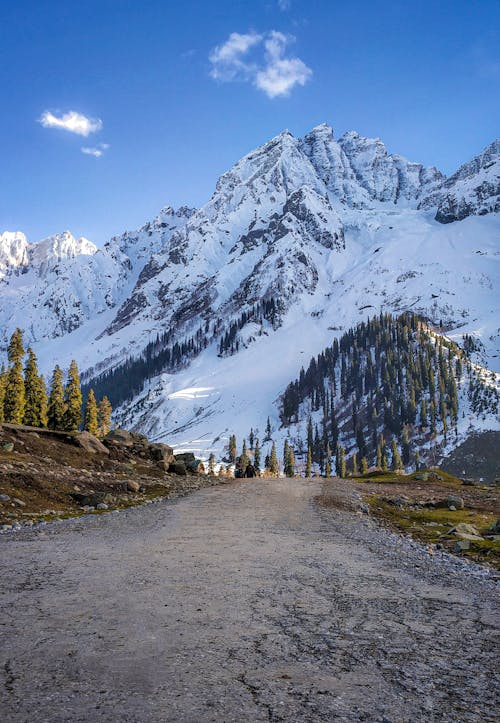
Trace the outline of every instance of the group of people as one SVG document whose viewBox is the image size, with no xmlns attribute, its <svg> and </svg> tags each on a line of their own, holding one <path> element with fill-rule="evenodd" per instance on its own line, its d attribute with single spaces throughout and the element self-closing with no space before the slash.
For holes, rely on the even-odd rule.
<svg viewBox="0 0 500 723">
<path fill-rule="evenodd" d="M 258 476 L 256 469 L 253 464 L 249 463 L 244 470 L 241 467 L 238 460 L 236 465 L 235 472 L 235 478 L 252 478 Z"/>
</svg>

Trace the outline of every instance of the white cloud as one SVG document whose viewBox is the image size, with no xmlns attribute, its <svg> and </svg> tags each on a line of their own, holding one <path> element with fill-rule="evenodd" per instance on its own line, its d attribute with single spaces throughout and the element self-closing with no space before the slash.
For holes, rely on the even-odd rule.
<svg viewBox="0 0 500 723">
<path fill-rule="evenodd" d="M 75 111 L 70 111 L 59 117 L 49 111 L 45 111 L 38 120 L 44 128 L 59 128 L 86 137 L 90 134 L 101 130 L 103 126 L 102 120 L 87 117 Z"/>
<path fill-rule="evenodd" d="M 284 11 L 284 12 L 290 9 L 291 4 L 291 0 L 278 0 L 278 5 L 280 10 Z"/>
<path fill-rule="evenodd" d="M 95 147 L 82 147 L 81 150 L 82 154 L 91 155 L 97 158 L 101 157 L 105 150 L 109 148 L 109 144 L 102 143 Z"/>
<path fill-rule="evenodd" d="M 224 44 L 218 46 L 209 54 L 211 66 L 210 77 L 220 81 L 250 81 L 256 87 L 266 93 L 269 98 L 288 95 L 295 85 L 304 85 L 312 75 L 312 71 L 301 59 L 294 57 L 285 57 L 287 45 L 295 39 L 276 31 L 272 31 L 264 35 L 252 32 L 247 34 L 232 33 Z"/>
<path fill-rule="evenodd" d="M 232 32 L 225 43 L 214 48 L 208 57 L 212 65 L 210 74 L 214 79 L 226 81 L 235 79 L 240 74 L 246 74 L 251 71 L 252 65 L 243 59 L 248 53 L 251 48 L 262 42 L 262 36 L 253 32 L 247 34 L 243 34 Z"/>
<path fill-rule="evenodd" d="M 258 72 L 255 78 L 255 86 L 262 90 L 271 98 L 288 95 L 295 85 L 303 86 L 311 77 L 312 71 L 300 58 L 284 58 L 283 55 L 286 49 L 288 38 L 281 33 L 273 31 L 265 41 L 266 67 Z"/>
</svg>

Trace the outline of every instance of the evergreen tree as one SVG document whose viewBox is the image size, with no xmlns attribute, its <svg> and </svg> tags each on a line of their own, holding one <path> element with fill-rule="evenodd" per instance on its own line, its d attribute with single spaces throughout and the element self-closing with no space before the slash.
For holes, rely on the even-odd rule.
<svg viewBox="0 0 500 723">
<path fill-rule="evenodd" d="M 215 457 L 213 453 L 212 452 L 209 456 L 208 465 L 208 473 L 211 477 L 215 475 Z"/>
<path fill-rule="evenodd" d="M 307 459 L 306 465 L 305 476 L 307 478 L 311 477 L 312 469 L 312 451 L 311 446 L 308 446 Z"/>
<path fill-rule="evenodd" d="M 272 476 L 277 476 L 279 472 L 279 468 L 278 461 L 276 453 L 275 443 L 273 441 L 270 455 L 269 466 L 269 470 Z"/>
<path fill-rule="evenodd" d="M 0 423 L 4 421 L 4 404 L 8 373 L 4 365 L 2 363 L 2 367 L 0 373 Z"/>
<path fill-rule="evenodd" d="M 265 457 L 265 463 L 264 461 L 265 467 L 265 468 L 269 473 L 271 461 L 270 460 L 270 455 L 268 452 Z"/>
<path fill-rule="evenodd" d="M 358 474 L 358 467 L 357 458 L 357 454 L 354 452 L 352 456 L 352 471 L 354 475 Z"/>
<path fill-rule="evenodd" d="M 286 467 L 288 455 L 289 447 L 288 439 L 285 439 L 283 451 L 283 463 L 285 471 L 285 475 L 286 473 Z"/>
<path fill-rule="evenodd" d="M 367 459 L 366 457 L 362 457 L 361 462 L 361 472 L 362 474 L 366 474 L 368 471 L 368 464 Z"/>
<path fill-rule="evenodd" d="M 22 331 L 18 327 L 11 337 L 8 348 L 8 359 L 11 365 L 8 371 L 5 390 L 4 409 L 4 418 L 6 422 L 16 424 L 22 424 L 24 416 L 25 400 L 25 391 L 22 362 L 25 352 L 22 337 Z"/>
<path fill-rule="evenodd" d="M 261 460 L 261 451 L 258 438 L 255 440 L 254 457 L 254 467 L 255 467 L 257 474 L 260 470 Z"/>
<path fill-rule="evenodd" d="M 392 461 L 391 466 L 393 471 L 397 471 L 403 468 L 401 457 L 399 453 L 397 445 L 396 440 L 392 440 Z"/>
<path fill-rule="evenodd" d="M 406 426 L 403 428 L 402 447 L 402 454 L 401 452 L 403 466 L 406 467 L 410 464 L 410 445 L 409 441 L 408 430 Z"/>
<path fill-rule="evenodd" d="M 341 444 L 339 447 L 339 468 L 340 472 L 339 476 L 342 478 L 346 478 L 346 469 L 345 450 L 344 448 Z"/>
<path fill-rule="evenodd" d="M 332 458 L 331 449 L 329 444 L 327 441 L 325 452 L 325 475 L 327 478 L 331 477 L 331 456 Z"/>
<path fill-rule="evenodd" d="M 244 475 L 247 467 L 250 462 L 249 458 L 245 450 L 242 454 L 239 459 L 239 466 L 243 475 Z"/>
<path fill-rule="evenodd" d="M 421 467 L 420 460 L 420 452 L 417 450 L 415 453 L 415 467 L 416 471 L 419 471 Z"/>
<path fill-rule="evenodd" d="M 387 454 L 385 453 L 382 454 L 381 467 L 383 472 L 387 472 L 388 470 L 388 463 Z"/>
<path fill-rule="evenodd" d="M 249 434 L 249 441 L 250 449 L 254 450 L 254 445 L 255 435 L 252 427 Z"/>
<path fill-rule="evenodd" d="M 112 407 L 110 402 L 107 396 L 104 396 L 101 400 L 98 405 L 98 432 L 99 436 L 104 437 L 108 434 L 111 428 Z"/>
<path fill-rule="evenodd" d="M 295 476 L 295 460 L 293 448 L 289 444 L 286 451 L 284 471 L 286 476 L 290 478 Z"/>
<path fill-rule="evenodd" d="M 243 439 L 242 450 L 242 455 L 247 456 L 247 450 L 246 439 Z"/>
<path fill-rule="evenodd" d="M 85 408 L 84 423 L 84 430 L 96 436 L 98 432 L 98 409 L 93 389 L 90 388 Z"/>
<path fill-rule="evenodd" d="M 48 403 L 47 390 L 44 376 L 40 375 L 39 379 L 40 383 L 40 426 L 44 428 L 48 427 Z"/>
<path fill-rule="evenodd" d="M 271 428 L 270 419 L 268 416 L 265 431 L 265 436 L 263 442 L 267 442 L 271 441 L 271 435 L 272 431 Z"/>
<path fill-rule="evenodd" d="M 66 406 L 64 397 L 63 378 L 63 372 L 57 364 L 54 369 L 51 381 L 48 403 L 48 428 L 56 430 L 62 430 L 64 425 L 64 421 Z"/>
<path fill-rule="evenodd" d="M 82 422 L 82 394 L 78 369 L 76 361 L 72 359 L 68 372 L 68 379 L 65 388 L 65 395 L 66 407 L 64 421 L 64 425 L 65 431 L 77 431 Z"/>
<path fill-rule="evenodd" d="M 230 436 L 229 441 L 229 457 L 233 464 L 234 463 L 235 463 L 237 455 L 237 448 L 236 437 L 234 434 Z"/>
<path fill-rule="evenodd" d="M 25 364 L 24 375 L 25 402 L 23 423 L 29 426 L 40 427 L 42 426 L 43 384 L 38 374 L 37 361 L 36 355 L 31 348 L 28 348 L 28 357 Z"/>
<path fill-rule="evenodd" d="M 382 450 L 380 444 L 377 445 L 376 456 L 376 467 L 381 468 L 382 466 Z"/>
</svg>

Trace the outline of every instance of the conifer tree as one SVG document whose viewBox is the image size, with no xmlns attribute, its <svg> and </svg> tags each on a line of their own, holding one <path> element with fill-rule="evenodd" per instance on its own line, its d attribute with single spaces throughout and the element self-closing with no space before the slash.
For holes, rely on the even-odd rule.
<svg viewBox="0 0 500 723">
<path fill-rule="evenodd" d="M 11 337 L 8 348 L 8 360 L 11 365 L 8 370 L 5 385 L 4 412 L 4 420 L 9 423 L 20 424 L 23 422 L 25 402 L 25 392 L 23 375 L 22 362 L 25 352 L 23 344 L 22 332 L 18 327 Z"/>
<path fill-rule="evenodd" d="M 332 458 L 331 450 L 329 442 L 327 442 L 325 452 L 325 475 L 327 478 L 331 477 L 331 456 Z"/>
<path fill-rule="evenodd" d="M 307 478 L 311 477 L 312 469 L 312 451 L 311 446 L 308 446 L 307 459 L 306 465 L 305 476 Z"/>
<path fill-rule="evenodd" d="M 376 456 L 376 466 L 379 468 L 383 467 L 382 466 L 382 450 L 380 444 L 377 445 Z"/>
<path fill-rule="evenodd" d="M 237 448 L 236 437 L 234 434 L 230 436 L 229 441 L 229 456 L 233 464 L 234 462 L 235 464 L 237 453 Z"/>
<path fill-rule="evenodd" d="M 99 436 L 104 437 L 108 434 L 111 428 L 111 424 L 112 408 L 111 404 L 107 396 L 104 396 L 101 400 L 98 405 L 98 432 Z"/>
<path fill-rule="evenodd" d="M 354 475 L 358 474 L 358 468 L 357 455 L 355 451 L 352 456 L 352 471 Z"/>
<path fill-rule="evenodd" d="M 82 397 L 80 381 L 78 369 L 76 361 L 72 359 L 68 373 L 68 378 L 65 390 L 65 395 L 66 407 L 64 421 L 64 425 L 65 431 L 77 431 L 82 422 Z"/>
<path fill-rule="evenodd" d="M 261 460 L 261 451 L 258 439 L 255 439 L 254 456 L 254 467 L 255 467 L 257 474 L 260 470 Z"/>
<path fill-rule="evenodd" d="M 268 452 L 265 457 L 265 462 L 264 460 L 265 468 L 268 472 L 270 469 L 270 455 Z"/>
<path fill-rule="evenodd" d="M 289 446 L 288 439 L 285 439 L 283 451 L 283 460 L 284 468 L 286 468 L 287 461 L 288 456 Z M 285 475 L 286 473 L 286 469 L 285 470 Z"/>
<path fill-rule="evenodd" d="M 342 479 L 346 477 L 346 469 L 345 450 L 344 448 L 341 444 L 339 447 L 339 475 Z"/>
<path fill-rule="evenodd" d="M 0 373 L 0 423 L 4 421 L 4 404 L 8 372 L 7 371 L 3 363 Z"/>
<path fill-rule="evenodd" d="M 62 430 L 64 425 L 64 420 L 66 405 L 64 397 L 63 378 L 63 372 L 57 364 L 54 369 L 51 381 L 48 403 L 48 428 L 56 430 Z"/>
<path fill-rule="evenodd" d="M 48 403 L 47 390 L 44 376 L 40 375 L 39 379 L 40 383 L 40 426 L 44 428 L 48 427 Z"/>
<path fill-rule="evenodd" d="M 42 383 L 38 373 L 37 362 L 36 356 L 32 349 L 28 347 L 28 357 L 26 361 L 24 372 L 25 405 L 24 410 L 23 423 L 29 426 L 42 427 L 42 416 L 43 392 Z"/>
<path fill-rule="evenodd" d="M 381 463 L 381 467 L 383 472 L 387 472 L 388 470 L 388 463 L 387 454 L 384 452 L 382 455 Z"/>
<path fill-rule="evenodd" d="M 403 429 L 402 445 L 401 450 L 401 454 L 403 466 L 407 467 L 410 463 L 410 446 L 408 432 L 408 428 L 405 426 Z"/>
<path fill-rule="evenodd" d="M 243 475 L 244 475 L 248 466 L 250 462 L 250 461 L 245 448 L 245 450 L 241 455 L 239 459 L 239 466 Z"/>
<path fill-rule="evenodd" d="M 272 475 L 277 476 L 279 472 L 279 468 L 278 461 L 276 453 L 275 443 L 273 441 L 270 456 L 269 470 Z"/>
<path fill-rule="evenodd" d="M 250 449 L 254 450 L 254 445 L 255 435 L 252 427 L 249 434 L 249 441 Z"/>
<path fill-rule="evenodd" d="M 367 459 L 366 457 L 362 457 L 361 462 L 361 472 L 362 474 L 366 474 L 368 471 L 368 464 Z"/>
<path fill-rule="evenodd" d="M 290 478 L 295 476 L 295 459 L 293 447 L 289 445 L 286 451 L 285 466 L 284 470 L 286 476 Z"/>
<path fill-rule="evenodd" d="M 417 450 L 415 453 L 415 467 L 416 471 L 419 471 L 421 467 L 420 460 L 420 452 Z"/>
<path fill-rule="evenodd" d="M 265 431 L 265 436 L 263 441 L 266 442 L 271 441 L 271 431 L 272 433 L 270 419 L 268 416 Z"/>
<path fill-rule="evenodd" d="M 90 388 L 85 408 L 84 423 L 84 430 L 96 436 L 98 432 L 98 409 L 93 389 Z"/>
<path fill-rule="evenodd" d="M 396 440 L 392 440 L 392 461 L 391 466 L 393 471 L 397 471 L 403 468 L 401 457 L 399 453 L 397 445 Z"/>
<path fill-rule="evenodd" d="M 215 475 L 215 457 L 214 453 L 210 453 L 208 463 L 208 473 L 211 477 Z"/>
</svg>

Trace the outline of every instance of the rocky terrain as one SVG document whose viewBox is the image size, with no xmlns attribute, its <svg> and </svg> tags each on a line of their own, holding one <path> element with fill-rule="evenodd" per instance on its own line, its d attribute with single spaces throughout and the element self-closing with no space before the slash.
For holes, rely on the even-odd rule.
<svg viewBox="0 0 500 723">
<path fill-rule="evenodd" d="M 144 436 L 122 431 L 112 431 L 102 443 L 87 432 L 75 433 L 56 432 L 43 429 L 4 424 L 0 426 L 0 532 L 10 532 L 64 518 L 86 514 L 98 514 L 115 509 L 121 509 L 162 497 L 178 496 L 214 483 L 193 455 L 174 456 L 171 448 L 163 444 L 150 444 Z"/>
<path fill-rule="evenodd" d="M 427 723 L 488 723 L 498 719 L 498 586 L 491 572 L 383 529 L 364 511 L 359 492 L 351 482 L 293 479 L 240 481 L 201 490 L 187 497 L 109 514 L 87 516 L 0 537 L 0 611 L 0 707 L 3 717 L 13 723 L 34 719 L 49 723 L 122 721 L 127 723 L 237 721 L 421 721 Z"/>
</svg>

